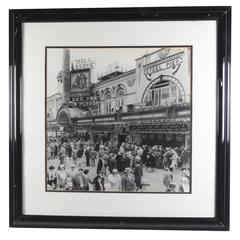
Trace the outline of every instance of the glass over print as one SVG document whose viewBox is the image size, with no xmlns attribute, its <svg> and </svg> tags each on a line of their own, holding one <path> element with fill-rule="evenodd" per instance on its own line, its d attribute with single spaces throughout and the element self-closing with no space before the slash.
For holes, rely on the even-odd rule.
<svg viewBox="0 0 240 240">
<path fill-rule="evenodd" d="M 155 48 L 147 47 L 89 47 L 85 48 L 77 47 L 46 47 L 46 144 L 46 191 L 112 192 L 143 193 L 191 193 L 191 116 L 192 46 L 160 46 Z"/>
</svg>

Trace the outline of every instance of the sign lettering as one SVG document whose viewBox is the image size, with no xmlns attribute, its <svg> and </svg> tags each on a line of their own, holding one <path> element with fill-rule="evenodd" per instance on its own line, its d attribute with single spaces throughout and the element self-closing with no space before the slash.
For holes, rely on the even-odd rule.
<svg viewBox="0 0 240 240">
<path fill-rule="evenodd" d="M 145 69 L 144 73 L 148 80 L 151 80 L 151 75 L 154 73 L 165 70 L 171 68 L 172 68 L 172 73 L 173 75 L 177 72 L 181 65 L 182 61 L 182 57 L 177 57 L 176 59 L 162 63 L 152 66 L 149 67 Z"/>
<path fill-rule="evenodd" d="M 74 61 L 72 65 L 73 65 L 74 70 L 85 69 L 93 69 L 94 67 L 94 60 L 90 58 L 84 58 L 82 59 L 78 59 Z"/>
</svg>

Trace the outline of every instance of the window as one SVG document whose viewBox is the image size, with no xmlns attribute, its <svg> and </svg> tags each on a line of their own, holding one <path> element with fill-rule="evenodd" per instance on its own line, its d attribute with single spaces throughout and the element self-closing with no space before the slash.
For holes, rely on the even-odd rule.
<svg viewBox="0 0 240 240">
<path fill-rule="evenodd" d="M 164 99 L 169 98 L 169 87 L 163 87 L 162 90 L 161 98 Z"/>
<path fill-rule="evenodd" d="M 111 106 L 111 102 L 109 102 L 108 105 L 108 114 L 111 114 L 111 109 L 112 111 Z"/>
<path fill-rule="evenodd" d="M 119 97 L 123 97 L 125 94 L 125 92 L 123 88 L 119 88 L 116 93 L 116 97 L 118 98 Z"/>
<path fill-rule="evenodd" d="M 105 99 L 111 99 L 111 93 L 109 92 L 108 91 L 105 95 Z"/>
<path fill-rule="evenodd" d="M 121 106 L 125 105 L 124 104 L 124 99 L 121 99 Z"/>
<path fill-rule="evenodd" d="M 171 97 L 177 97 L 177 86 L 176 85 L 172 85 L 171 88 Z"/>
<path fill-rule="evenodd" d="M 173 78 L 173 81 L 168 80 L 169 78 L 166 80 L 161 77 L 162 78 L 158 78 L 159 80 L 154 81 L 154 82 L 146 91 L 142 101 L 147 105 L 158 106 L 163 106 L 170 105 L 183 102 L 185 101 L 185 96 L 183 87 L 179 84 L 177 80 Z"/>
<path fill-rule="evenodd" d="M 161 98 L 162 90 L 163 89 L 159 88 L 159 98 L 158 105 L 161 105 Z"/>
<path fill-rule="evenodd" d="M 183 99 L 180 89 L 178 89 L 178 102 L 183 102 Z"/>
<path fill-rule="evenodd" d="M 155 89 L 154 92 L 155 97 L 154 100 L 154 105 L 158 105 L 159 103 L 159 89 Z"/>
<path fill-rule="evenodd" d="M 111 114 L 112 112 L 112 111 L 111 107 L 112 109 L 111 102 L 106 102 L 104 105 L 104 113 L 107 114 Z"/>
</svg>

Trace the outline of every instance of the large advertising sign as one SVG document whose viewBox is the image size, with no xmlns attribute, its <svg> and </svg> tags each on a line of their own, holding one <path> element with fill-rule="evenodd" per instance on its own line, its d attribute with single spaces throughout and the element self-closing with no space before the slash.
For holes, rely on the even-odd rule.
<svg viewBox="0 0 240 240">
<path fill-rule="evenodd" d="M 84 69 L 88 69 L 86 68 L 93 69 L 94 67 L 94 60 L 90 58 L 81 58 L 83 59 L 78 59 L 72 62 L 72 66 L 75 70 Z"/>
<path fill-rule="evenodd" d="M 89 87 L 90 83 L 90 69 L 81 70 L 75 71 L 71 73 L 71 87 L 72 89 L 76 89 L 83 90 Z"/>
<path fill-rule="evenodd" d="M 148 64 L 145 67 L 144 73 L 147 79 L 150 81 L 152 80 L 152 74 L 155 73 L 171 68 L 172 69 L 172 73 L 173 75 L 177 72 L 180 67 L 182 62 L 182 58 L 183 52 L 181 52 L 177 54 L 156 62 Z"/>
</svg>

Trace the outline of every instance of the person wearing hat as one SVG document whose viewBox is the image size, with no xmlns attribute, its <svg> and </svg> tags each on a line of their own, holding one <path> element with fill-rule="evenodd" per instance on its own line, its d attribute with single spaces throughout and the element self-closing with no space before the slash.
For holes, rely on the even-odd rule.
<svg viewBox="0 0 240 240">
<path fill-rule="evenodd" d="M 132 171 L 131 168 L 126 168 L 124 172 L 124 174 L 121 179 L 122 191 L 125 192 L 131 192 L 135 191 L 136 187 L 133 174 L 132 175 Z"/>
<path fill-rule="evenodd" d="M 179 192 L 190 192 L 190 171 L 188 169 L 184 168 L 180 169 L 182 170 L 182 174 L 181 181 L 179 188 Z"/>
<path fill-rule="evenodd" d="M 77 165 L 80 165 L 81 164 L 81 160 L 84 152 L 84 148 L 83 144 L 79 143 L 79 146 L 77 152 Z"/>
<path fill-rule="evenodd" d="M 117 169 L 120 173 L 124 172 L 125 169 L 130 167 L 130 159 L 124 151 L 119 151 L 119 152 L 116 158 L 117 164 Z"/>
<path fill-rule="evenodd" d="M 134 169 L 134 173 L 135 181 L 137 189 L 138 191 L 138 189 L 142 189 L 142 181 L 141 181 L 143 174 L 142 166 L 140 162 L 140 159 L 137 155 L 136 159 L 136 163 Z"/>
<path fill-rule="evenodd" d="M 90 165 L 90 148 L 91 150 L 90 146 L 87 146 L 86 150 L 85 151 L 86 162 L 86 166 L 89 167 Z"/>
<path fill-rule="evenodd" d="M 75 164 L 71 164 L 70 166 L 70 170 L 67 172 L 67 176 L 72 180 L 75 175 L 77 174 L 77 170 Z"/>
<path fill-rule="evenodd" d="M 113 169 L 116 169 L 117 167 L 116 155 L 114 153 L 110 153 L 108 163 L 108 165 L 110 173 L 112 173 Z"/>
<path fill-rule="evenodd" d="M 146 159 L 146 171 L 154 172 L 155 171 L 154 169 L 155 165 L 156 157 L 154 154 L 154 152 L 152 148 L 151 148 L 147 154 Z"/>
<path fill-rule="evenodd" d="M 143 155 L 143 149 L 139 146 L 137 149 L 137 156 L 139 156 L 141 158 Z"/>
<path fill-rule="evenodd" d="M 78 153 L 77 144 L 75 143 L 73 144 L 72 153 L 72 159 L 74 164 L 77 164 L 77 151 Z"/>
<path fill-rule="evenodd" d="M 51 142 L 50 145 L 51 159 L 54 159 L 55 147 L 55 146 L 54 142 Z"/>
<path fill-rule="evenodd" d="M 68 176 L 67 178 L 65 188 L 66 191 L 72 191 L 73 189 L 73 185 L 71 180 Z"/>
<path fill-rule="evenodd" d="M 97 166 L 97 174 L 100 172 L 106 172 L 104 171 L 105 167 L 105 159 L 106 159 L 105 155 L 99 154 L 99 158 Z"/>
<path fill-rule="evenodd" d="M 181 156 L 182 155 L 181 157 L 182 165 L 183 168 L 187 168 L 189 167 L 190 159 L 190 150 L 186 149 L 188 148 L 183 148 L 182 152 Z"/>
<path fill-rule="evenodd" d="M 50 187 L 51 186 L 52 189 L 54 189 L 56 184 L 57 179 L 56 170 L 55 172 L 55 168 L 52 164 L 49 168 L 49 170 L 47 174 L 47 183 Z"/>
<path fill-rule="evenodd" d="M 96 176 L 93 181 L 94 186 L 94 190 L 97 191 L 103 191 L 105 190 L 104 185 L 104 178 L 100 175 L 102 174 L 100 174 Z"/>
<path fill-rule="evenodd" d="M 93 146 L 90 151 L 90 160 L 91 166 L 95 166 L 96 156 L 97 158 L 97 153 L 94 148 Z"/>
<path fill-rule="evenodd" d="M 47 146 L 47 159 L 50 160 L 51 158 L 51 151 L 49 143 Z"/>
<path fill-rule="evenodd" d="M 118 192 L 121 191 L 122 187 L 121 186 L 121 178 L 119 174 L 118 175 L 118 171 L 117 169 L 113 169 L 111 174 L 108 176 L 108 180 L 110 184 L 110 191 L 114 191 Z"/>
<path fill-rule="evenodd" d="M 175 192 L 176 186 L 176 184 L 174 183 L 170 183 L 168 189 L 167 187 L 166 192 Z"/>
<path fill-rule="evenodd" d="M 60 190 L 63 190 L 65 186 L 67 178 L 67 174 L 65 168 L 65 167 L 62 163 L 59 167 L 58 171 L 57 172 L 57 185 Z"/>
<path fill-rule="evenodd" d="M 173 148 L 171 152 L 172 153 L 171 160 L 171 164 L 169 168 L 175 170 L 177 168 L 178 164 L 179 157 L 177 153 Z"/>
<path fill-rule="evenodd" d="M 72 181 L 73 185 L 73 190 L 86 191 L 87 189 L 88 184 L 88 180 L 84 174 L 84 170 L 81 168 L 80 168 L 77 174 L 73 177 Z"/>
<path fill-rule="evenodd" d="M 120 173 L 124 172 L 125 168 L 125 166 L 123 156 L 123 152 L 121 151 L 119 151 L 116 157 L 116 164 L 118 172 Z"/>
<path fill-rule="evenodd" d="M 142 159 L 142 163 L 145 164 L 146 164 L 146 160 L 148 151 L 148 149 L 147 145 L 143 145 L 143 150 Z"/>
<path fill-rule="evenodd" d="M 167 172 L 164 174 L 163 179 L 163 183 L 165 187 L 166 192 L 169 188 L 169 187 L 173 180 L 173 176 L 169 168 L 166 169 Z"/>
<path fill-rule="evenodd" d="M 57 158 L 58 156 L 59 145 L 57 140 L 55 138 L 54 143 L 54 158 Z"/>
<path fill-rule="evenodd" d="M 160 169 L 162 164 L 163 158 L 163 156 L 161 146 L 159 146 L 157 151 L 156 152 L 156 168 L 159 169 Z"/>
<path fill-rule="evenodd" d="M 92 182 L 91 179 L 89 177 L 89 169 L 85 169 L 84 172 L 84 176 L 86 177 L 87 183 L 85 190 L 88 191 L 89 191 L 89 183 L 92 184 L 93 184 L 93 180 Z"/>
</svg>

